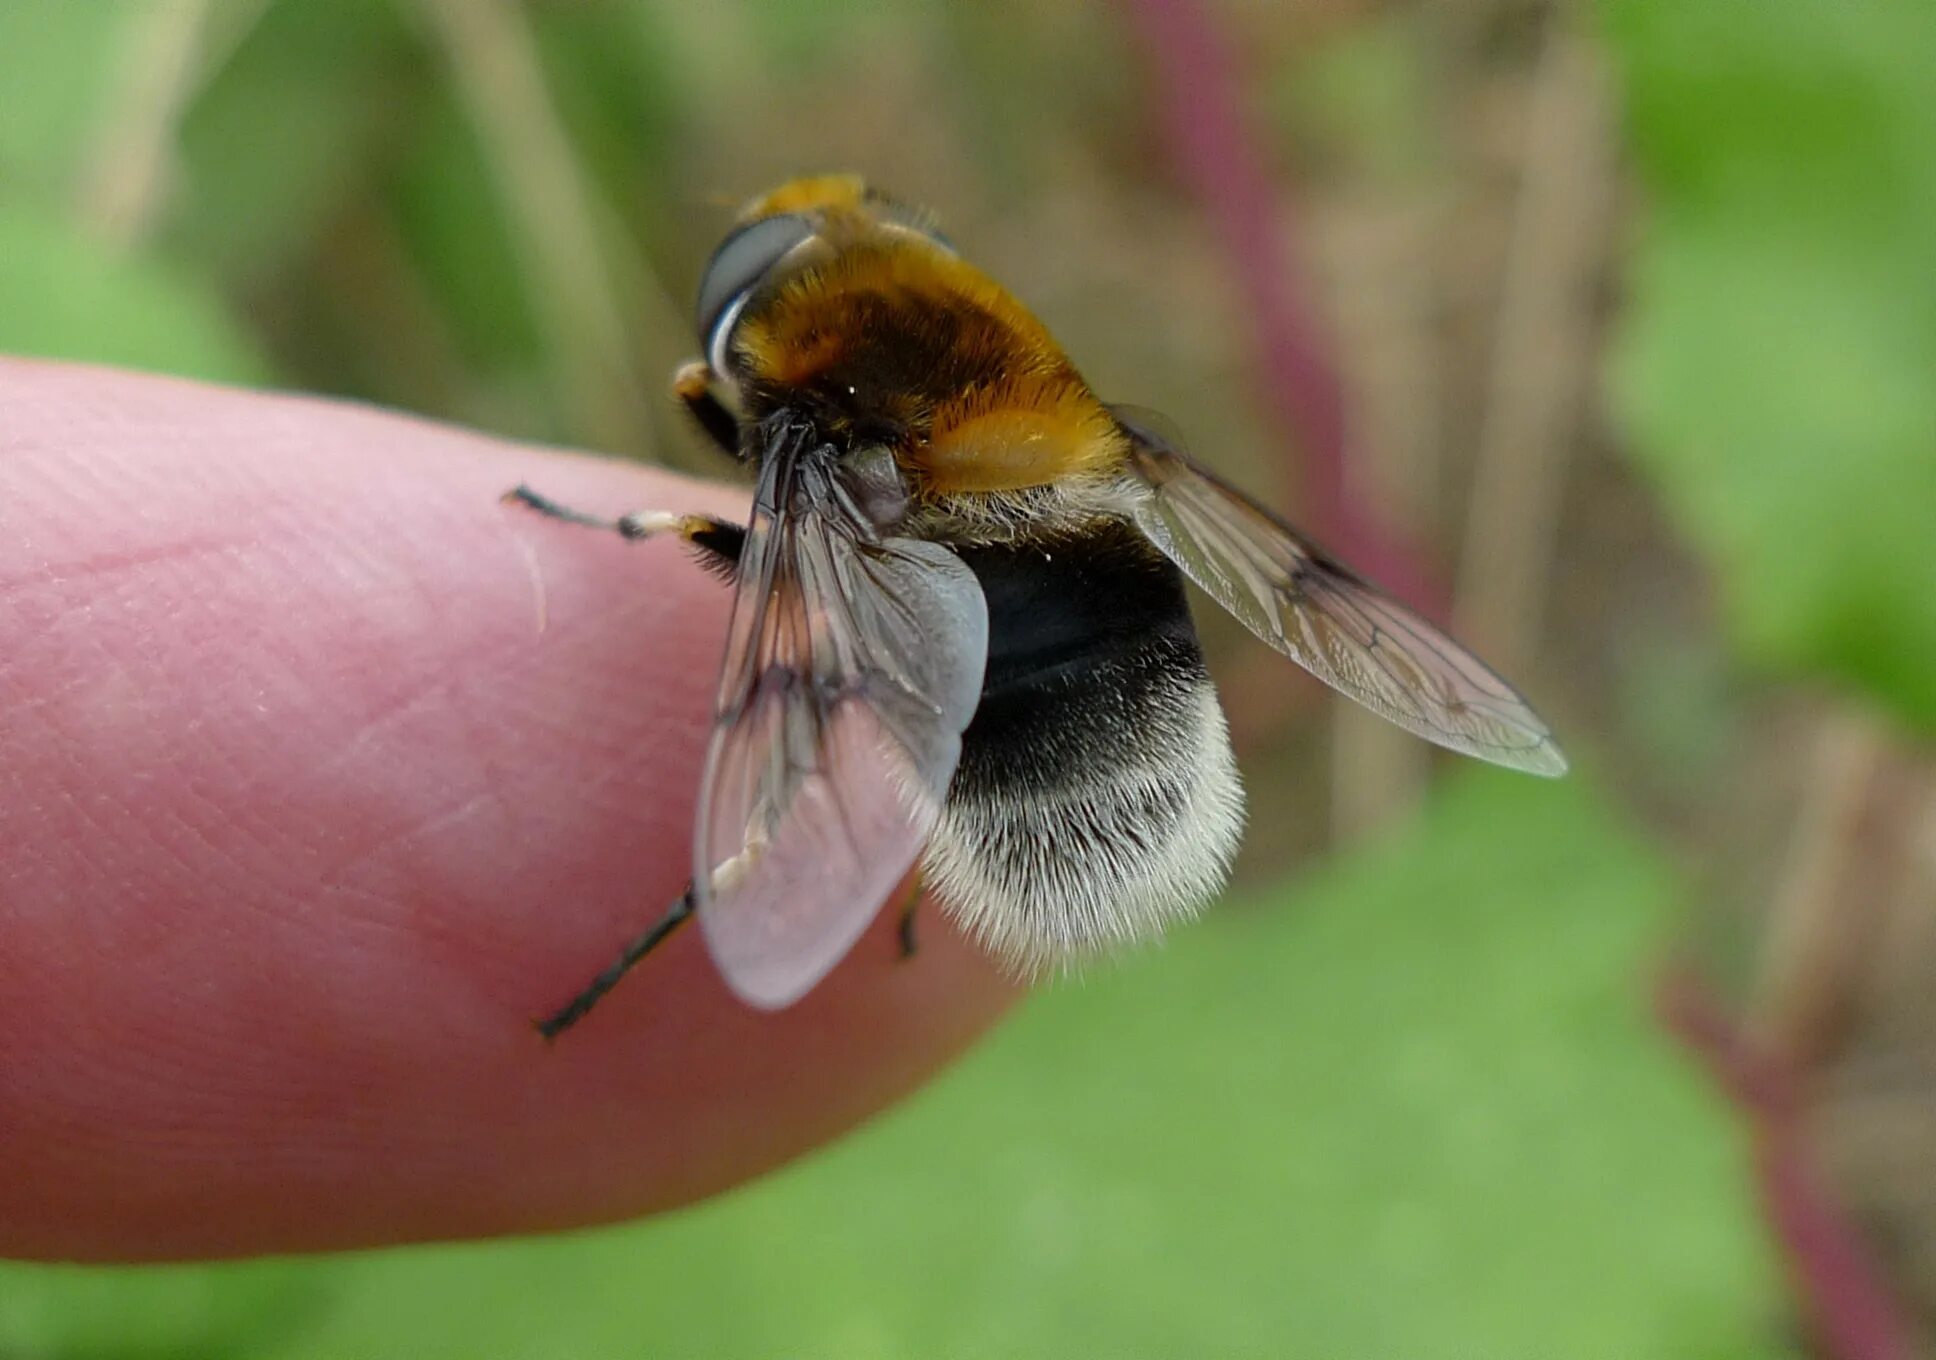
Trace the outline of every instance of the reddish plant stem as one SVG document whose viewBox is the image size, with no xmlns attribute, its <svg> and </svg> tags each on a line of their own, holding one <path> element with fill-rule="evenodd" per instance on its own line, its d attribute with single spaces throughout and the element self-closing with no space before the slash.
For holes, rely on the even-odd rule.
<svg viewBox="0 0 1936 1360">
<path fill-rule="evenodd" d="M 1662 1024 L 1701 1061 L 1709 1076 L 1734 1105 L 1762 1124 L 1792 1125 L 1799 1102 L 1792 1074 L 1787 1067 L 1754 1041 L 1721 1006 L 1705 982 L 1687 966 L 1678 965 L 1667 967 L 1656 980 L 1654 1006 Z"/>
<path fill-rule="evenodd" d="M 1259 138 L 1243 105 L 1242 82 L 1209 14 L 1197 0 L 1123 0 L 1146 51 L 1147 63 L 1161 100 L 1164 126 L 1176 172 L 1201 204 L 1219 239 L 1234 289 L 1247 298 L 1254 379 L 1272 416 L 1289 438 L 1310 524 L 1318 536 L 1389 589 L 1434 616 L 1443 617 L 1445 596 L 1414 546 L 1406 543 L 1352 492 L 1351 441 L 1342 386 L 1317 314 L 1312 286 L 1300 263 L 1293 223 L 1280 208 Z"/>
<path fill-rule="evenodd" d="M 1809 1160 L 1799 1119 L 1800 1103 L 1795 1076 L 1778 1056 L 1764 1050 L 1728 1015 L 1704 983 L 1692 971 L 1676 967 L 1662 974 L 1656 992 L 1656 1008 L 1663 1024 L 1700 1059 L 1712 1079 L 1738 1107 L 1751 1133 L 1755 1174 L 1766 1218 L 1783 1249 L 1791 1285 L 1807 1317 L 1820 1354 L 1830 1360 L 1911 1360 L 1913 1333 L 1867 1246 L 1817 1178 Z"/>
</svg>

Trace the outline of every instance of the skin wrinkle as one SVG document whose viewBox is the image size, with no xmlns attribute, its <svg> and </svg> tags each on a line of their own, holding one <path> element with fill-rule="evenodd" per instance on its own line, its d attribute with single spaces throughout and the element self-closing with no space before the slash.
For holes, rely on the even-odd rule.
<svg viewBox="0 0 1936 1360">
<path fill-rule="evenodd" d="M 801 1153 L 906 1092 L 973 1039 L 1014 995 L 992 966 L 927 910 L 919 958 L 901 966 L 886 915 L 821 989 L 783 1014 L 752 1013 L 724 992 L 694 932 L 674 940 L 574 1033 L 547 1049 L 526 1021 L 575 989 L 682 886 L 727 594 L 683 555 L 519 517 L 495 498 L 521 479 L 602 514 L 647 507 L 744 515 L 744 493 L 499 442 L 336 402 L 259 396 L 79 367 L 0 360 L 0 459 L 10 470 L 9 518 L 30 528 L 0 536 L 0 580 L 42 587 L 0 598 L 0 711 L 10 714 L 0 787 L 0 1165 L 0 1254 L 112 1260 L 303 1250 L 571 1226 L 688 1203 Z M 129 568 L 51 586 L 56 560 L 142 554 Z M 247 525 L 232 555 L 168 552 Z M 546 585 L 548 627 L 533 628 L 531 558 Z"/>
<path fill-rule="evenodd" d="M 359 848 L 344 859 L 319 865 L 316 877 L 321 888 L 334 891 L 360 867 L 391 853 L 406 855 L 439 832 L 452 828 L 485 807 L 508 812 L 500 791 L 487 789 L 468 795 L 457 806 L 443 809 L 427 809 L 415 820 L 385 830 L 372 842 Z"/>
<path fill-rule="evenodd" d="M 221 535 L 209 535 L 195 540 L 155 545 L 142 549 L 105 553 L 48 567 L 43 574 L 0 580 L 0 604 L 34 587 L 63 589 L 92 582 L 96 578 L 135 571 L 148 566 L 189 561 L 246 547 L 246 540 Z"/>
</svg>

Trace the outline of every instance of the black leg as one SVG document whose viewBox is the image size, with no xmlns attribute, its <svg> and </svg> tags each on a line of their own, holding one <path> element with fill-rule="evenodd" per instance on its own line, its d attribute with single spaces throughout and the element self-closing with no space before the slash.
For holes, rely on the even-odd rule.
<svg viewBox="0 0 1936 1360">
<path fill-rule="evenodd" d="M 897 934 L 900 960 L 905 961 L 912 959 L 917 952 L 916 921 L 917 910 L 922 896 L 922 880 L 918 869 L 912 881 L 910 889 L 899 910 Z"/>
<path fill-rule="evenodd" d="M 694 913 L 692 890 L 688 887 L 658 922 L 631 942 L 614 962 L 601 972 L 568 1004 L 548 1017 L 535 1022 L 535 1027 L 547 1041 L 552 1040 L 585 1016 L 606 994 L 612 990 L 630 969 L 665 940 Z"/>
<path fill-rule="evenodd" d="M 619 533 L 627 539 L 637 541 L 668 533 L 675 534 L 699 550 L 705 565 L 722 571 L 731 580 L 739 559 L 745 535 L 744 527 L 701 514 L 680 515 L 664 511 L 644 511 L 631 513 L 614 520 L 597 517 L 566 507 L 521 484 L 502 497 L 506 503 L 522 505 L 546 516 L 577 525 Z"/>
<path fill-rule="evenodd" d="M 681 366 L 675 373 L 673 383 L 675 394 L 711 441 L 728 456 L 739 458 L 741 454 L 739 421 L 718 398 L 712 388 L 715 375 L 705 362 L 694 361 Z"/>
<path fill-rule="evenodd" d="M 521 483 L 501 497 L 504 503 L 521 505 L 548 517 L 588 527 L 625 533 L 618 521 L 603 519 L 566 507 L 542 495 Z"/>
</svg>

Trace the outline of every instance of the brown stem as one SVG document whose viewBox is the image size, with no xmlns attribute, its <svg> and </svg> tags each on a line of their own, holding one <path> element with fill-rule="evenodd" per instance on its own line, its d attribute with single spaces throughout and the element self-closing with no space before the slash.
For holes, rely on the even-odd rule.
<svg viewBox="0 0 1936 1360">
<path fill-rule="evenodd" d="M 1808 763 L 1804 801 L 1789 842 L 1760 965 L 1750 1022 L 1769 1050 L 1783 1054 L 1800 1070 L 1811 1070 L 1827 1060 L 1837 1043 L 1857 988 L 1858 976 L 1887 904 L 1871 892 L 1854 891 L 1855 859 L 1868 849 L 1862 829 L 1870 792 L 1886 754 L 1885 738 L 1874 723 L 1859 715 L 1836 713 L 1825 718 Z"/>
<path fill-rule="evenodd" d="M 1548 33 L 1528 92 L 1521 174 L 1498 311 L 1487 396 L 1468 507 L 1454 619 L 1460 630 L 1508 674 L 1521 669 L 1533 649 L 1556 541 L 1562 480 L 1572 443 L 1577 438 L 1581 398 L 1590 388 L 1596 329 L 1591 287 L 1603 267 L 1614 184 L 1606 92 L 1597 54 L 1562 13 L 1548 16 Z"/>
<path fill-rule="evenodd" d="M 581 434 L 607 449 L 663 458 L 677 447 L 657 438 L 650 412 L 665 405 L 659 390 L 639 380 L 640 351 L 656 352 L 663 371 L 670 371 L 679 346 L 669 304 L 656 286 L 635 290 L 625 286 L 645 272 L 639 261 L 619 257 L 615 233 L 602 231 L 596 191 L 549 92 L 527 11 L 507 0 L 418 0 L 423 15 L 447 56 L 462 103 L 478 135 L 518 253 L 527 293 L 546 338 L 549 358 Z M 631 312 L 619 304 L 622 297 L 636 304 Z"/>
</svg>

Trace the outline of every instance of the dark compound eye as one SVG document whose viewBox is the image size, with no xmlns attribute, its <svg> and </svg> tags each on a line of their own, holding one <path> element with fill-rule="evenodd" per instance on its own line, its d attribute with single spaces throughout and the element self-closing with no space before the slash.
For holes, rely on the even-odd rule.
<svg viewBox="0 0 1936 1360">
<path fill-rule="evenodd" d="M 803 214 L 782 214 L 754 221 L 735 230 L 720 244 L 709 261 L 700 285 L 697 312 L 697 335 L 710 355 L 722 348 L 720 326 L 781 258 L 815 233 L 815 225 Z"/>
</svg>

